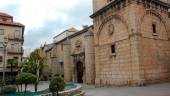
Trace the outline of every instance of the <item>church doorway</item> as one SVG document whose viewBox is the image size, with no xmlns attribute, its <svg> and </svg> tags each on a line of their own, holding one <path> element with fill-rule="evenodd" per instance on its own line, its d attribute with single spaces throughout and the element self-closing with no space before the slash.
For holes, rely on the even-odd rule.
<svg viewBox="0 0 170 96">
<path fill-rule="evenodd" d="M 79 61 L 79 63 L 78 61 L 76 65 L 77 67 L 77 82 L 79 83 L 83 83 L 83 63 Z"/>
</svg>

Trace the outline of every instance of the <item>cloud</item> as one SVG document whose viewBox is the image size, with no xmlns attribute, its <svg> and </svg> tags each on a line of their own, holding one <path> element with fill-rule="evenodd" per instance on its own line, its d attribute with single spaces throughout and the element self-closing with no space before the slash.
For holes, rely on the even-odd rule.
<svg viewBox="0 0 170 96">
<path fill-rule="evenodd" d="M 14 12 L 17 12 L 17 17 L 16 19 L 21 22 L 22 22 L 26 25 L 28 29 L 38 27 L 42 27 L 45 20 L 55 20 L 59 18 L 65 17 L 65 14 L 61 12 L 58 12 L 58 10 L 66 10 L 71 8 L 77 5 L 80 1 L 81 0 L 72 0 L 72 1 L 68 3 L 68 0 L 0 0 L 1 1 L 0 6 L 1 6 L 0 8 L 7 8 L 7 10 L 12 7 L 14 6 L 18 6 L 18 8 L 16 9 L 11 9 L 16 11 Z M 35 22 L 32 22 L 33 21 Z"/>
<path fill-rule="evenodd" d="M 25 40 L 24 47 L 27 48 L 31 48 L 33 49 L 40 46 L 42 43 L 47 42 L 47 43 L 52 42 L 52 38 L 56 35 L 68 28 L 72 27 L 81 28 L 81 25 L 90 24 L 92 24 L 92 20 L 88 17 L 92 14 L 92 1 L 90 0 L 42 0 L 0 0 L 0 11 L 8 13 L 14 16 L 14 20 L 22 23 L 26 26 L 25 33 Z"/>
</svg>

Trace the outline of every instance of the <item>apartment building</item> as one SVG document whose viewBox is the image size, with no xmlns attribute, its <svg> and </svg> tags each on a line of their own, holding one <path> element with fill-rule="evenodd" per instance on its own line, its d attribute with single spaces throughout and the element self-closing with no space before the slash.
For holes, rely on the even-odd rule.
<svg viewBox="0 0 170 96">
<path fill-rule="evenodd" d="M 19 65 L 22 60 L 23 51 L 24 35 L 24 30 L 25 26 L 22 24 L 14 21 L 12 16 L 8 14 L 0 12 L 0 76 L 2 76 L 2 73 L 5 72 L 7 76 L 8 75 L 11 73 L 11 70 L 13 74 L 16 74 L 20 69 L 18 65 Z M 13 67 L 12 71 L 11 68 L 11 67 Z M 15 60 L 15 64 L 14 62 Z M 14 63 L 11 63 L 12 62 Z"/>
</svg>

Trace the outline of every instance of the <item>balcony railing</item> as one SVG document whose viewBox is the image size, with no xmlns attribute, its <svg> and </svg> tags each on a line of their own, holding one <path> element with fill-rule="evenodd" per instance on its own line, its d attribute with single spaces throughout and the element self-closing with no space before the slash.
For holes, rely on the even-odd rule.
<svg viewBox="0 0 170 96">
<path fill-rule="evenodd" d="M 8 40 L 12 40 L 19 41 L 24 41 L 23 37 L 21 36 L 9 35 L 8 36 Z"/>
<path fill-rule="evenodd" d="M 23 48 L 7 48 L 8 55 L 9 54 L 23 54 L 24 51 Z"/>
<path fill-rule="evenodd" d="M 21 66 L 17 65 L 13 65 L 12 67 L 15 68 L 19 68 Z M 7 63 L 6 68 L 11 68 L 11 65 L 9 63 L 8 65 Z"/>
</svg>

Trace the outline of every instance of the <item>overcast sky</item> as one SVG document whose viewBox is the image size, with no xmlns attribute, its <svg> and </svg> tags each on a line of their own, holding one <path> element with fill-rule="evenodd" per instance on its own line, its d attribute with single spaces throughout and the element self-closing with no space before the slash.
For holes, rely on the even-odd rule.
<svg viewBox="0 0 170 96">
<path fill-rule="evenodd" d="M 41 44 L 48 43 L 52 42 L 52 40 L 54 36 L 71 27 L 76 27 L 74 28 L 81 29 L 83 24 L 84 25 L 91 25 L 92 21 L 89 17 L 92 13 L 92 0 L 0 0 L 0 11 L 3 12 L 7 13 L 13 16 L 14 17 L 14 21 L 17 21 L 25 25 L 26 29 L 25 30 L 25 37 L 24 48 L 28 49 L 29 48 L 34 49 L 40 47 Z"/>
</svg>

